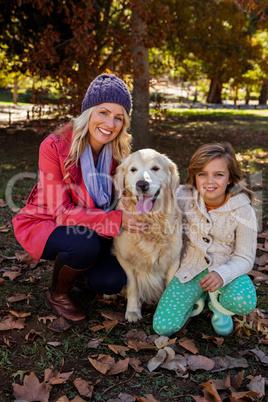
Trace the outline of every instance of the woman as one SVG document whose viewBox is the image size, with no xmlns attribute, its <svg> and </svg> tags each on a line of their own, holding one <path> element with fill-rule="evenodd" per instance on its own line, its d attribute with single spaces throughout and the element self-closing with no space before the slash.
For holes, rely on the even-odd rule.
<svg viewBox="0 0 268 402">
<path fill-rule="evenodd" d="M 52 282 L 46 296 L 46 304 L 58 314 L 72 322 L 82 321 L 87 317 L 70 297 L 69 293 L 75 279 L 82 274 L 86 275 L 89 287 L 96 292 L 110 294 L 118 293 L 126 283 L 126 275 L 117 260 L 110 252 L 112 238 L 118 236 L 121 230 L 140 232 L 147 229 L 133 214 L 112 209 L 114 205 L 112 178 L 116 167 L 130 152 L 130 143 L 131 137 L 126 131 L 129 126 L 129 115 L 131 107 L 131 97 L 125 83 L 114 75 L 103 74 L 97 77 L 90 85 L 82 103 L 81 115 L 58 132 L 51 134 L 41 143 L 39 157 L 40 181 L 33 189 L 24 208 L 13 219 L 15 236 L 24 249 L 35 259 L 55 260 Z"/>
</svg>

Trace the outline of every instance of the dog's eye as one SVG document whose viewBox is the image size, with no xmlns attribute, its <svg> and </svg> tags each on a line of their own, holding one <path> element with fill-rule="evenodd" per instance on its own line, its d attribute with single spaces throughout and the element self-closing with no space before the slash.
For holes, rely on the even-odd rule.
<svg viewBox="0 0 268 402">
<path fill-rule="evenodd" d="M 129 170 L 132 172 L 136 172 L 137 170 L 137 168 L 133 167 Z"/>
<path fill-rule="evenodd" d="M 158 171 L 160 168 L 157 166 L 153 166 L 151 170 L 156 171 Z"/>
</svg>

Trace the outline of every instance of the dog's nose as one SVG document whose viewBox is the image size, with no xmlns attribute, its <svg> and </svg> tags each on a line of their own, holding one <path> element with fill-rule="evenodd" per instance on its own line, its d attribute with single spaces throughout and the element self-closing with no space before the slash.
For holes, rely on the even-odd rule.
<svg viewBox="0 0 268 402">
<path fill-rule="evenodd" d="M 148 191 L 149 189 L 149 183 L 147 181 L 143 180 L 139 180 L 136 184 L 136 189 L 141 192 L 144 193 Z"/>
</svg>

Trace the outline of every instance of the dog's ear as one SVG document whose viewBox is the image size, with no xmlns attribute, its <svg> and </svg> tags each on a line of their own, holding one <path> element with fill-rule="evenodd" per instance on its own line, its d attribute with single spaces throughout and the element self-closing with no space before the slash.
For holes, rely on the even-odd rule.
<svg viewBox="0 0 268 402">
<path fill-rule="evenodd" d="M 116 173 L 114 177 L 114 183 L 116 191 L 118 192 L 117 196 L 119 199 L 122 195 L 125 185 L 125 164 L 123 161 L 116 169 Z"/>
<path fill-rule="evenodd" d="M 178 169 L 176 164 L 169 159 L 168 161 L 169 163 L 170 176 L 169 181 L 169 186 L 172 192 L 172 194 L 175 198 L 176 191 L 178 188 L 180 180 Z"/>
</svg>

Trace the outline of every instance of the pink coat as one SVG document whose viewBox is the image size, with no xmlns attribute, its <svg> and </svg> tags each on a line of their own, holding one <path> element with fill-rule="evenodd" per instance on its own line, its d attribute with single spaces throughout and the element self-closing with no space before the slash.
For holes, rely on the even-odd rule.
<svg viewBox="0 0 268 402">
<path fill-rule="evenodd" d="M 76 225 L 89 227 L 102 236 L 109 237 L 116 237 L 120 231 L 122 219 L 122 211 L 117 210 L 106 212 L 95 207 L 94 203 L 87 190 L 84 184 L 80 164 L 72 167 L 69 171 L 69 176 L 65 179 L 66 172 L 64 163 L 68 155 L 71 143 L 72 133 L 72 127 L 60 135 L 54 134 L 49 135 L 41 144 L 39 154 L 39 159 L 40 181 L 36 184 L 31 192 L 26 205 L 13 219 L 13 225 L 16 238 L 21 245 L 34 259 L 39 260 L 42 255 L 47 239 L 56 227 Z M 112 176 L 115 171 L 116 165 L 113 160 L 110 173 Z"/>
</svg>

